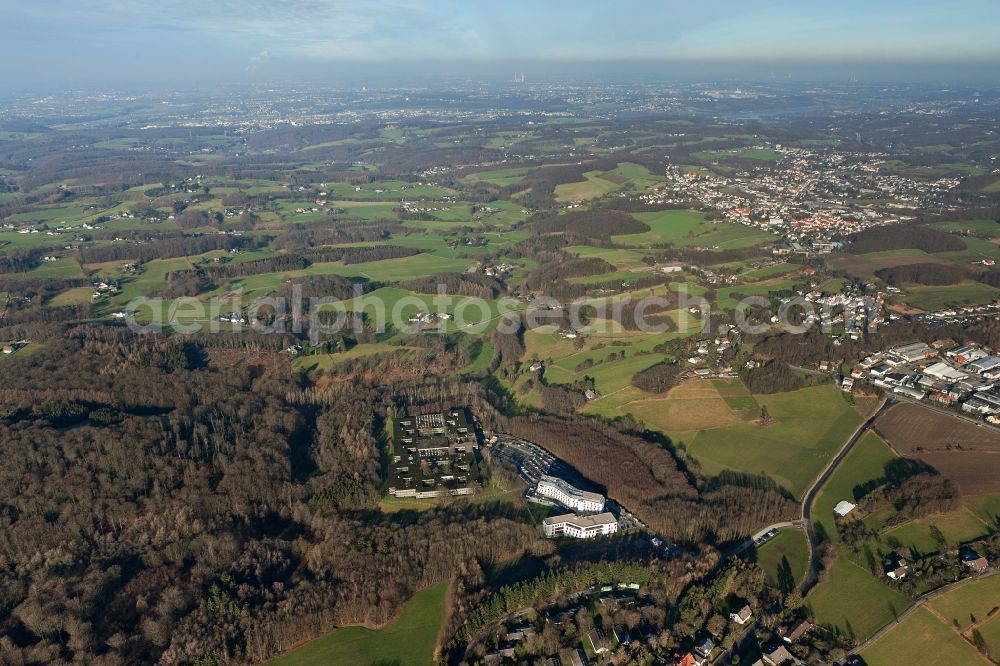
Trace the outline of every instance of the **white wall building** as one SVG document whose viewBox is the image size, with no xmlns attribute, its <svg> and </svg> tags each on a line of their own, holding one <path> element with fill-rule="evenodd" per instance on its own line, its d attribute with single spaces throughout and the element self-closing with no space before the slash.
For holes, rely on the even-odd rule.
<svg viewBox="0 0 1000 666">
<path fill-rule="evenodd" d="M 605 497 L 599 494 L 580 490 L 563 480 L 552 476 L 543 475 L 537 485 L 537 493 L 549 498 L 570 509 L 582 513 L 598 513 L 604 511 Z"/>
<path fill-rule="evenodd" d="M 562 537 L 569 537 L 581 539 L 593 538 L 609 535 L 617 532 L 618 522 L 610 512 L 595 515 L 579 516 L 572 514 L 568 514 L 550 517 L 543 520 L 543 528 L 545 536 L 549 538 Z"/>
</svg>

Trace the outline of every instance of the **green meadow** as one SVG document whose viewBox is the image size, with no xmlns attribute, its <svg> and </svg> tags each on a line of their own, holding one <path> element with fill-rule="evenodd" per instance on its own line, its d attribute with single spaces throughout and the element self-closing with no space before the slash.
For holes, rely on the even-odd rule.
<svg viewBox="0 0 1000 666">
<path fill-rule="evenodd" d="M 671 209 L 657 212 L 637 213 L 633 216 L 650 226 L 650 231 L 634 234 L 612 236 L 613 242 L 628 246 L 650 246 L 658 244 L 669 243 L 679 247 L 710 247 L 722 249 L 732 249 L 752 246 L 774 241 L 776 237 L 769 233 L 741 225 L 727 222 L 713 222 L 705 220 L 704 214 L 696 211 Z"/>
<path fill-rule="evenodd" d="M 804 531 L 793 529 L 782 529 L 778 534 L 757 549 L 757 563 L 765 573 L 770 584 L 777 586 L 779 582 L 779 568 L 783 566 L 783 561 L 787 561 L 797 586 L 802 581 L 805 575 L 808 563 L 808 542 Z"/>
<path fill-rule="evenodd" d="M 715 474 L 724 469 L 767 474 L 794 494 L 799 497 L 861 422 L 861 418 L 835 386 L 825 384 L 786 393 L 753 396 L 757 403 L 768 410 L 772 424 L 745 423 L 719 428 L 701 430 L 685 443 L 688 451 L 701 465 L 707 474 Z"/>
<path fill-rule="evenodd" d="M 269 662 L 273 666 L 371 666 L 375 664 L 397 664 L 401 666 L 433 666 L 437 637 L 444 615 L 444 600 L 447 588 L 447 583 L 439 583 L 420 591 L 404 604 L 397 618 L 381 630 L 373 630 L 362 627 L 346 627 L 337 629 L 286 654 Z"/>
<path fill-rule="evenodd" d="M 920 608 L 866 649 L 861 654 L 869 666 L 894 666 L 901 663 L 910 666 L 935 666 L 939 664 L 987 665 L 991 663 L 977 652 L 975 648 L 958 633 L 925 608 Z"/>
<path fill-rule="evenodd" d="M 813 589 L 805 601 L 819 624 L 836 626 L 848 636 L 863 641 L 904 612 L 912 603 L 909 598 L 875 579 L 869 570 L 862 568 L 846 557 L 840 555 L 833 564 L 825 580 Z"/>
</svg>

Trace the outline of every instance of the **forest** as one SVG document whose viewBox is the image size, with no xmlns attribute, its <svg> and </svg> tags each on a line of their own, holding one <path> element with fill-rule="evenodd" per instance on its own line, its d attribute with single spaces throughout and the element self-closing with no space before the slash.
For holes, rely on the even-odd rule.
<svg viewBox="0 0 1000 666">
<path fill-rule="evenodd" d="M 385 443 L 381 425 L 389 411 L 428 401 L 485 404 L 478 384 L 450 385 L 422 375 L 401 375 L 390 367 L 317 388 L 307 376 L 296 374 L 280 356 L 259 353 L 260 347 L 284 347 L 288 341 L 238 336 L 183 340 L 131 334 L 127 329 L 103 325 L 32 324 L 30 330 L 3 329 L 7 336 L 28 335 L 45 346 L 33 355 L 13 359 L 0 395 L 0 432 L 8 461 L 0 473 L 5 487 L 18 489 L 3 504 L 0 555 L 5 565 L 0 592 L 5 619 L 0 630 L 0 649 L 5 659 L 27 663 L 104 662 L 217 663 L 231 659 L 257 661 L 340 623 L 383 623 L 408 596 L 424 585 L 446 578 L 463 561 L 499 562 L 517 554 L 535 539 L 535 527 L 508 504 L 453 505 L 422 513 L 386 515 L 377 512 Z"/>
</svg>

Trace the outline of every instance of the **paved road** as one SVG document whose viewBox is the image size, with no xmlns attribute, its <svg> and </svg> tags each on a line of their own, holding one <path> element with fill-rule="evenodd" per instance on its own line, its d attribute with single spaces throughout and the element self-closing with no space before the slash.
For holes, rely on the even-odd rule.
<svg viewBox="0 0 1000 666">
<path fill-rule="evenodd" d="M 803 529 L 803 525 L 800 519 L 793 521 L 785 521 L 772 524 L 765 527 L 760 530 L 750 538 L 722 553 L 721 558 L 724 560 L 739 554 L 751 547 L 759 539 L 769 531 L 788 528 Z"/>
<path fill-rule="evenodd" d="M 809 590 L 815 585 L 818 580 L 820 565 L 816 550 L 819 544 L 812 519 L 812 506 L 821 489 L 833 472 L 863 435 L 873 425 L 876 420 L 892 403 L 892 398 L 887 396 L 877 410 L 864 422 L 859 426 L 838 453 L 828 464 L 809 488 L 803 497 L 801 519 L 805 528 L 809 544 L 809 560 L 806 574 L 800 587 L 801 594 L 804 598 Z"/>
</svg>

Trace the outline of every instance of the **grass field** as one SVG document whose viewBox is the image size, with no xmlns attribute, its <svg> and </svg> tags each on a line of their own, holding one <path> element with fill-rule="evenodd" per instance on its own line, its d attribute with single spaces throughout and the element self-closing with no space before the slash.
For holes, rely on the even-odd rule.
<svg viewBox="0 0 1000 666">
<path fill-rule="evenodd" d="M 787 558 L 796 583 L 801 583 L 805 575 L 808 562 L 808 547 L 807 538 L 804 531 L 793 529 L 783 529 L 774 537 L 761 546 L 757 551 L 757 563 L 762 568 L 771 584 L 778 586 L 778 569 L 782 564 L 783 558 Z"/>
<path fill-rule="evenodd" d="M 728 469 L 767 474 L 798 497 L 860 423 L 862 419 L 834 385 L 821 385 L 787 393 L 753 396 L 761 406 L 766 406 L 773 423 L 763 426 L 751 422 L 727 427 L 701 430 L 686 442 L 688 451 L 710 475 Z"/>
<path fill-rule="evenodd" d="M 905 549 L 914 549 L 923 554 L 936 552 L 940 549 L 931 534 L 932 527 L 937 527 L 942 533 L 949 544 L 960 544 L 974 540 L 990 533 L 989 527 L 971 511 L 966 508 L 962 508 L 956 511 L 915 520 L 883 532 L 884 537 L 897 539 Z"/>
<path fill-rule="evenodd" d="M 673 388 L 662 397 L 650 397 L 636 400 L 623 406 L 624 410 L 653 427 L 666 433 L 673 438 L 682 437 L 684 433 L 690 433 L 712 428 L 723 428 L 745 423 L 740 413 L 733 410 L 711 381 L 689 380 Z"/>
<path fill-rule="evenodd" d="M 837 626 L 846 634 L 860 641 L 865 640 L 886 624 L 892 621 L 912 604 L 907 597 L 876 580 L 868 570 L 863 569 L 842 555 L 834 562 L 826 580 L 813 589 L 806 600 L 818 623 Z"/>
<path fill-rule="evenodd" d="M 989 648 L 990 654 L 995 659 L 997 655 L 1000 655 L 1000 614 L 994 614 L 985 622 L 978 626 L 978 630 Z"/>
<path fill-rule="evenodd" d="M 766 296 L 774 292 L 789 289 L 794 285 L 793 280 L 777 278 L 753 284 L 737 285 L 718 289 L 716 293 L 716 303 L 719 308 L 726 309 L 735 309 L 742 298 L 749 296 Z"/>
<path fill-rule="evenodd" d="M 465 180 L 472 182 L 485 182 L 503 187 L 521 182 L 525 176 L 537 167 L 514 167 L 516 168 L 499 169 L 488 171 L 474 173 L 465 177 Z"/>
<path fill-rule="evenodd" d="M 883 477 L 886 463 L 897 458 L 884 441 L 869 431 L 853 447 L 824 485 L 813 506 L 812 517 L 814 521 L 820 523 L 832 540 L 838 541 L 833 509 L 840 500 L 856 502 L 855 488 L 869 481 Z"/>
<path fill-rule="evenodd" d="M 760 412 L 760 405 L 739 378 L 719 379 L 712 380 L 712 384 L 729 407 L 733 410 L 754 418 L 758 417 Z"/>
<path fill-rule="evenodd" d="M 778 264 L 755 270 L 743 274 L 739 277 L 749 280 L 761 280 L 774 277 L 795 271 L 801 268 L 801 265 L 787 262 L 783 262 Z"/>
<path fill-rule="evenodd" d="M 944 623 L 925 608 L 920 608 L 862 652 L 862 656 L 870 666 L 894 666 L 900 664 L 911 666 L 950 664 L 974 665 L 990 663 L 951 627 Z"/>
<path fill-rule="evenodd" d="M 559 202 L 567 202 L 591 199 L 597 198 L 620 189 L 621 184 L 604 178 L 602 172 L 596 171 L 584 172 L 585 180 L 557 185 L 555 189 L 555 199 Z"/>
<path fill-rule="evenodd" d="M 647 253 L 640 250 L 605 248 L 583 245 L 566 247 L 565 252 L 585 258 L 596 256 L 612 264 L 619 269 L 648 268 L 642 260 Z"/>
<path fill-rule="evenodd" d="M 998 527 L 1000 527 L 1000 495 L 996 494 L 983 494 L 981 495 L 965 496 L 964 501 L 965 505 L 988 524 Z"/>
<path fill-rule="evenodd" d="M 969 305 L 978 305 L 996 301 L 1000 294 L 1000 289 L 982 283 L 964 279 L 960 284 L 941 286 L 909 285 L 902 285 L 907 294 L 902 297 L 903 302 L 914 307 L 929 311 L 935 311 L 951 307 Z"/>
<path fill-rule="evenodd" d="M 348 627 L 337 629 L 282 656 L 269 662 L 273 666 L 326 666 L 332 664 L 339 666 L 371 666 L 375 664 L 397 664 L 401 666 L 432 666 L 437 637 L 444 615 L 444 599 L 448 584 L 440 583 L 420 591 L 404 604 L 399 616 L 388 626 L 376 631 L 361 627 Z"/>
<path fill-rule="evenodd" d="M 775 240 L 774 235 L 741 225 L 724 222 L 717 223 L 706 221 L 702 213 L 688 210 L 666 210 L 647 213 L 638 213 L 633 216 L 650 226 L 650 231 L 634 234 L 612 236 L 613 242 L 633 246 L 649 246 L 661 243 L 671 243 L 679 247 L 710 247 L 722 249 L 732 249 L 752 246 Z"/>
<path fill-rule="evenodd" d="M 1000 611 L 995 611 L 1000 605 L 1000 576 L 993 576 L 988 578 L 972 579 L 957 586 L 946 593 L 928 602 L 927 605 L 949 625 L 954 626 L 956 622 L 961 631 L 965 631 L 975 623 L 997 616 Z"/>
<path fill-rule="evenodd" d="M 691 155 L 701 161 L 708 162 L 724 161 L 740 159 L 747 159 L 768 162 L 775 162 L 779 160 L 781 155 L 774 150 L 761 148 L 742 148 L 730 150 L 721 150 L 701 151 L 693 153 Z"/>
</svg>

